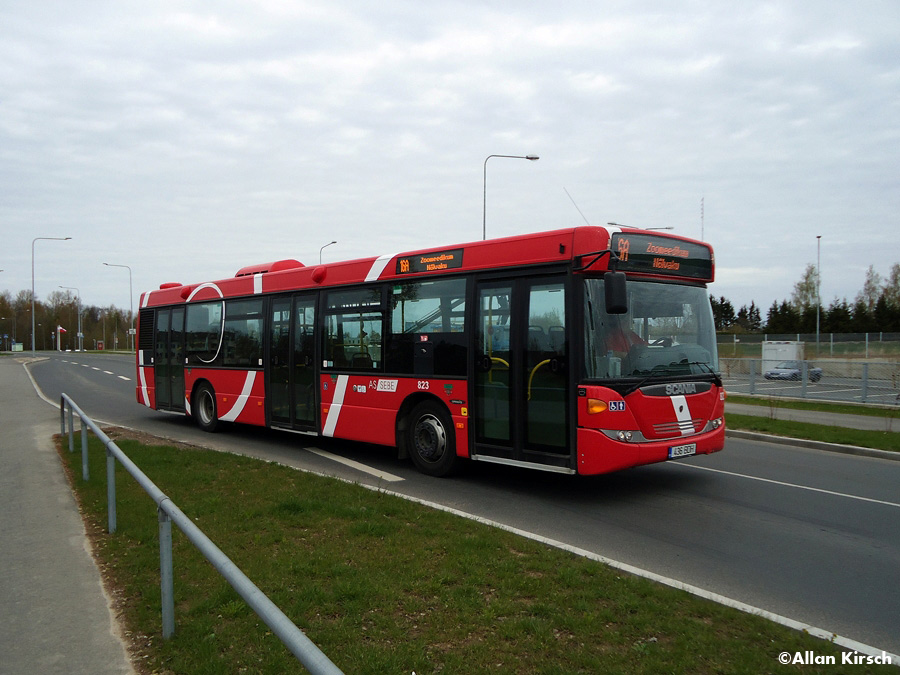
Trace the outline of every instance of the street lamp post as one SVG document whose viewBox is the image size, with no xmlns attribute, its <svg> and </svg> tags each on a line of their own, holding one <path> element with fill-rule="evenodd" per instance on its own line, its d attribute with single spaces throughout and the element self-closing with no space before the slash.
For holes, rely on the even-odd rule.
<svg viewBox="0 0 900 675">
<path fill-rule="evenodd" d="M 820 288 L 820 251 L 821 235 L 817 235 L 817 258 L 816 281 L 816 300 L 817 304 L 816 327 L 816 356 L 819 357 L 820 351 L 820 311 L 821 307 Z"/>
<path fill-rule="evenodd" d="M 32 240 L 32 292 L 31 301 L 32 307 L 31 318 L 32 322 L 31 341 L 31 345 L 32 357 L 36 356 L 35 349 L 35 263 L 35 242 L 39 240 L 59 240 L 63 241 L 72 239 L 69 237 L 62 238 L 58 237 L 38 237 Z"/>
<path fill-rule="evenodd" d="M 321 265 L 322 263 L 322 251 L 327 247 L 331 245 L 339 243 L 336 241 L 331 241 L 320 248 L 319 264 Z"/>
<path fill-rule="evenodd" d="M 483 240 L 486 240 L 486 168 L 488 160 L 493 157 L 506 158 L 525 159 L 531 161 L 537 161 L 540 157 L 535 155 L 519 156 L 493 154 L 486 157 L 483 168 Z"/>
<path fill-rule="evenodd" d="M 77 325 L 77 347 L 78 351 L 83 351 L 83 343 L 82 322 L 81 315 L 80 294 L 80 290 L 75 287 L 71 287 L 59 286 L 59 288 L 66 290 L 75 290 L 76 292 Z"/>
<path fill-rule="evenodd" d="M 134 351 L 134 323 L 133 300 L 132 272 L 131 267 L 121 264 L 113 264 L 105 262 L 102 265 L 113 267 L 118 267 L 127 269 L 129 274 L 129 298 L 130 304 L 131 324 L 129 332 L 131 339 L 132 351 Z"/>
</svg>

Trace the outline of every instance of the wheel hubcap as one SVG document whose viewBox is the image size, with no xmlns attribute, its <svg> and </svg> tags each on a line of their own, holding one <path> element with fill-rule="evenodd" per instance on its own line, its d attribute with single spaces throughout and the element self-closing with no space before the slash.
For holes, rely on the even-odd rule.
<svg viewBox="0 0 900 675">
<path fill-rule="evenodd" d="M 444 427 L 437 418 L 432 415 L 422 416 L 416 426 L 414 435 L 415 443 L 415 450 L 422 459 L 429 461 L 436 461 L 442 456 L 446 448 L 447 439 Z"/>
</svg>

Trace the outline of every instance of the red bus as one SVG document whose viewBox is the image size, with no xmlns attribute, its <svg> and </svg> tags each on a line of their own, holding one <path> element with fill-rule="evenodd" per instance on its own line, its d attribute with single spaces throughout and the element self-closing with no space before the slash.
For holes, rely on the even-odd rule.
<svg viewBox="0 0 900 675">
<path fill-rule="evenodd" d="M 714 256 L 709 244 L 639 229 L 587 226 L 315 266 L 289 260 L 242 268 L 231 279 L 186 285 L 171 282 L 140 296 L 136 400 L 153 409 L 191 415 L 204 430 L 213 431 L 223 422 L 237 422 L 396 447 L 426 474 L 441 476 L 453 470 L 462 458 L 585 475 L 722 450 L 724 443 L 724 391 L 718 371 L 716 337 L 706 285 L 714 279 Z"/>
</svg>

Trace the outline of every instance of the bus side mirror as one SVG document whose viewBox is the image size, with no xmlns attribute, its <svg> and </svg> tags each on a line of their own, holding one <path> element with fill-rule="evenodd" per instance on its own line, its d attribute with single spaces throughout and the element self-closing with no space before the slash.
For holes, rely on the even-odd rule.
<svg viewBox="0 0 900 675">
<path fill-rule="evenodd" d="M 626 281 L 626 275 L 622 272 L 608 272 L 604 275 L 605 297 L 605 309 L 608 314 L 625 314 L 628 310 L 627 304 Z"/>
</svg>

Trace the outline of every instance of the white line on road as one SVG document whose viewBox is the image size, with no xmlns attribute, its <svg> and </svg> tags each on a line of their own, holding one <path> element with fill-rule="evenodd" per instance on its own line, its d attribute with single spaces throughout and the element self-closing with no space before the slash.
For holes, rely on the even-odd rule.
<svg viewBox="0 0 900 675">
<path fill-rule="evenodd" d="M 326 451 L 313 448 L 305 448 L 309 451 L 322 457 L 345 465 L 388 482 L 395 482 L 404 481 L 404 478 L 385 472 L 380 471 L 373 468 L 350 459 L 344 458 Z"/>
<path fill-rule="evenodd" d="M 733 472 L 701 466 L 683 463 L 675 465 L 694 469 L 739 477 L 757 481 L 805 490 L 877 504 L 900 508 L 900 503 L 897 503 L 828 490 L 770 479 Z"/>
</svg>

